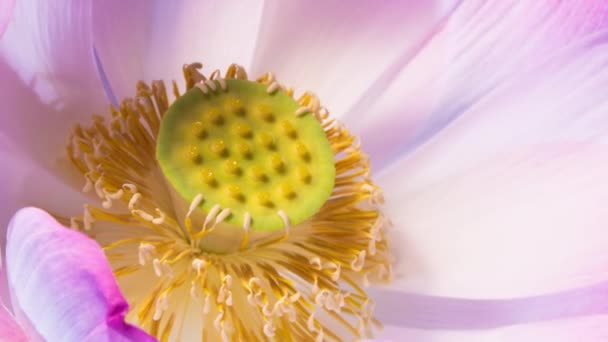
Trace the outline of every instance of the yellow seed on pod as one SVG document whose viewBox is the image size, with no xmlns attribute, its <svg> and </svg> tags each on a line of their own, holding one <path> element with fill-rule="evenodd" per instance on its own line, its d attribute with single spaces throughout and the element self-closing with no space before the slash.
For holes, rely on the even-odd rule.
<svg viewBox="0 0 608 342">
<path fill-rule="evenodd" d="M 312 178 L 311 174 L 307 167 L 302 165 L 300 166 L 299 166 L 296 172 L 297 174 L 298 179 L 302 182 L 307 184 L 311 182 Z"/>
<path fill-rule="evenodd" d="M 226 106 L 229 111 L 237 115 L 242 116 L 245 114 L 245 106 L 242 100 L 239 98 L 232 96 L 226 100 Z"/>
<path fill-rule="evenodd" d="M 207 111 L 207 115 L 209 119 L 210 122 L 216 125 L 222 125 L 224 122 L 224 118 L 219 108 L 212 108 Z"/>
<path fill-rule="evenodd" d="M 244 142 L 240 142 L 236 144 L 236 147 L 238 151 L 242 156 L 246 158 L 250 158 L 252 155 L 252 151 L 248 143 Z"/>
<path fill-rule="evenodd" d="M 250 169 L 250 174 L 252 179 L 256 181 L 265 181 L 268 179 L 262 167 L 258 165 L 253 165 Z"/>
<path fill-rule="evenodd" d="M 273 122 L 275 118 L 273 114 L 272 109 L 269 105 L 263 104 L 258 104 L 256 108 L 259 118 L 267 122 Z"/>
<path fill-rule="evenodd" d="M 294 198 L 296 194 L 293 188 L 290 184 L 286 183 L 282 183 L 280 187 L 280 191 L 283 196 L 288 199 L 292 199 Z"/>
<path fill-rule="evenodd" d="M 309 160 L 310 158 L 309 150 L 308 149 L 306 146 L 306 145 L 301 142 L 297 142 L 295 145 L 295 149 L 298 156 L 303 159 L 305 160 Z"/>
<path fill-rule="evenodd" d="M 279 172 L 283 172 L 285 169 L 285 164 L 282 158 L 279 154 L 275 153 L 271 156 L 270 160 L 271 166 L 275 171 Z"/>
<path fill-rule="evenodd" d="M 294 126 L 290 121 L 286 120 L 284 120 L 281 124 L 281 128 L 283 133 L 287 136 L 291 138 L 296 138 L 297 136 L 297 132 Z"/>
<path fill-rule="evenodd" d="M 270 194 L 267 192 L 259 192 L 257 195 L 258 203 L 263 206 L 270 207 L 273 205 Z"/>
<path fill-rule="evenodd" d="M 275 142 L 274 138 L 270 133 L 266 132 L 261 132 L 258 136 L 258 140 L 261 146 L 262 145 L 264 148 L 269 149 L 273 149 L 275 146 Z"/>
<path fill-rule="evenodd" d="M 243 138 L 251 138 L 252 134 L 252 130 L 250 126 L 248 124 L 244 123 L 239 123 L 235 125 L 234 129 L 234 133 L 240 137 Z"/>
<path fill-rule="evenodd" d="M 243 195 L 240 186 L 239 186 L 235 184 L 232 184 L 227 187 L 227 189 L 228 195 L 231 197 L 239 200 L 243 198 Z"/>
<path fill-rule="evenodd" d="M 192 131 L 195 137 L 202 139 L 206 138 L 208 135 L 208 133 L 205 128 L 203 123 L 199 121 L 198 121 L 192 124 Z"/>
<path fill-rule="evenodd" d="M 218 156 L 222 156 L 226 155 L 227 151 L 225 142 L 221 139 L 219 139 L 211 143 L 211 150 L 214 154 Z"/>
<path fill-rule="evenodd" d="M 202 162 L 202 157 L 197 146 L 191 145 L 188 150 L 187 154 L 189 159 L 194 163 L 198 164 Z"/>
<path fill-rule="evenodd" d="M 230 159 L 225 162 L 225 169 L 227 173 L 231 174 L 236 175 L 240 173 L 240 168 L 239 164 L 236 160 Z"/>
<path fill-rule="evenodd" d="M 209 169 L 205 168 L 201 171 L 201 175 L 203 182 L 211 186 L 213 186 L 217 185 L 217 181 L 216 179 L 213 171 Z"/>
</svg>

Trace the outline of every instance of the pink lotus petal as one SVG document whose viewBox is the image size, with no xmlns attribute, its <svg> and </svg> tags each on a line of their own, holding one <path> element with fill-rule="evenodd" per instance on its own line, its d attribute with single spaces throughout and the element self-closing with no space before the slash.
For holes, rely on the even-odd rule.
<svg viewBox="0 0 608 342">
<path fill-rule="evenodd" d="M 1 0 L 0 3 L 0 38 L 1 38 L 10 20 L 10 19 L 13 9 L 15 1 L 13 0 Z"/>
<path fill-rule="evenodd" d="M 76 178 L 72 189 L 65 182 L 50 170 L 46 169 L 27 155 L 9 138 L 0 133 L 0 160 L 6 161 L 8 166 L 0 174 L 0 184 L 2 184 L 2 191 L 0 191 L 0 248 L 4 250 L 8 224 L 11 217 L 19 208 L 29 206 L 41 206 L 48 210 L 66 217 L 79 214 L 82 209 L 82 203 L 86 203 L 86 195 L 79 191 L 83 184 L 81 180 Z M 61 201 L 48 200 L 51 198 L 61 198 Z"/>
<path fill-rule="evenodd" d="M 101 85 L 92 52 L 90 1 L 76 1 L 62 0 L 48 1 L 17 1 L 9 27 L 0 41 L 0 90 L 3 95 L 3 104 L 0 110 L 0 132 L 9 137 L 29 155 L 46 166 L 52 165 L 63 150 L 67 133 L 73 123 L 86 116 L 107 111 L 108 100 Z"/>
<path fill-rule="evenodd" d="M 499 154 L 487 156 L 487 160 L 468 164 L 468 168 L 456 171 L 440 161 L 442 157 L 434 156 L 437 160 L 403 160 L 380 177 L 380 182 L 387 190 L 388 213 L 395 224 L 393 244 L 399 246 L 396 289 L 450 296 L 478 298 L 522 296 L 588 285 L 608 278 L 608 235 L 605 228 L 608 214 L 603 205 L 608 199 L 608 146 L 596 144 L 554 144 L 506 150 Z M 425 174 L 444 175 L 431 181 Z M 454 158 L 448 150 L 444 158 Z"/>
<path fill-rule="evenodd" d="M 407 64 L 421 43 L 451 7 L 441 5 L 441 1 L 392 1 L 379 3 L 367 1 L 325 1 L 312 3 L 305 1 L 269 1 L 265 7 L 253 65 L 254 74 L 273 71 L 279 80 L 302 91 L 309 90 L 315 92 L 334 115 L 340 116 L 351 110 L 362 118 L 372 113 L 351 108 L 378 81 L 383 79 L 385 71 L 397 72 Z"/>
<path fill-rule="evenodd" d="M 398 237 L 395 243 L 405 251 L 400 268 L 401 281 L 398 287 L 453 296 L 512 296 L 546 292 L 598 282 L 608 276 L 603 267 L 608 261 L 606 250 L 608 239 L 603 224 L 608 217 L 601 203 L 607 199 L 606 174 L 606 134 L 608 127 L 605 114 L 607 104 L 603 90 L 608 81 L 604 66 L 608 61 L 605 49 L 608 35 L 593 35 L 568 47 L 560 54 L 550 57 L 541 65 L 529 68 L 504 80 L 496 87 L 480 96 L 453 121 L 412 154 L 404 157 L 380 174 L 380 183 L 386 188 L 390 214 L 394 219 Z"/>
<path fill-rule="evenodd" d="M 485 330 L 524 324 L 531 324 L 555 320 L 562 320 L 584 316 L 603 315 L 608 314 L 608 282 L 601 283 L 581 288 L 569 289 L 564 291 L 524 297 L 517 297 L 502 299 L 478 299 L 431 296 L 386 289 L 373 289 L 370 293 L 376 304 L 375 316 L 385 324 L 404 327 L 433 330 Z M 604 331 L 608 332 L 608 326 Z"/>
<path fill-rule="evenodd" d="M 217 2 L 195 1 L 131 1 L 127 3 L 123 1 L 105 1 L 94 4 L 94 31 L 95 45 L 117 98 L 134 95 L 136 82 L 140 80 L 149 81 L 159 79 L 181 81 L 181 68 L 184 63 L 202 62 L 207 73 L 217 69 L 225 70 L 230 63 L 238 63 L 247 67 L 250 62 L 256 40 L 263 3 L 255 1 L 239 2 L 229 1 Z"/>
<path fill-rule="evenodd" d="M 0 341 L 23 342 L 29 341 L 23 329 L 15 320 L 11 313 L 2 305 L 0 305 Z"/>
<path fill-rule="evenodd" d="M 501 1 L 473 0 L 463 2 L 456 10 L 445 26 L 441 28 L 404 70 L 398 75 L 397 79 L 369 97 L 378 98 L 377 103 L 352 111 L 346 119 L 353 131 L 360 134 L 365 147 L 370 153 L 375 167 L 384 165 L 427 140 L 456 118 L 517 75 L 525 75 L 532 67 L 543 63 L 557 52 L 571 45 L 579 39 L 608 28 L 608 5 L 604 0 L 570 1 L 543 0 L 528 2 L 511 0 Z M 551 76 L 551 70 L 543 74 L 534 74 L 539 81 Z M 504 97 L 504 101 L 517 102 L 511 97 Z M 589 46 L 579 45 L 580 49 L 587 50 Z"/>
<path fill-rule="evenodd" d="M 604 50 L 608 45 L 608 33 L 599 35 L 594 35 L 569 46 L 562 51 L 547 58 L 541 65 L 528 68 L 503 80 L 500 86 L 485 93 L 464 109 L 454 121 L 434 135 L 408 158 L 402 159 L 423 166 L 425 170 L 409 168 L 409 181 L 420 187 L 439 181 L 447 175 L 468 170 L 478 162 L 486 160 L 494 155 L 515 149 L 525 150 L 527 146 L 555 142 L 592 142 L 605 143 L 608 123 L 604 114 L 608 104 L 602 90 L 608 82 L 608 73 L 604 67 L 608 62 L 608 56 Z"/>
<path fill-rule="evenodd" d="M 34 208 L 25 208 L 16 213 L 9 226 L 6 256 L 8 278 L 16 316 L 20 323 L 35 330 L 40 336 L 51 341 L 83 341 L 92 336 L 97 340 L 119 340 L 129 341 L 132 336 L 141 341 L 154 341 L 134 327 L 124 323 L 124 318 L 128 305 L 122 296 L 103 253 L 97 243 L 81 234 L 63 227 L 44 211 Z"/>
<path fill-rule="evenodd" d="M 544 341 L 561 342 L 583 341 L 588 342 L 604 342 L 608 334 L 608 318 L 604 316 L 590 316 L 525 325 L 521 325 L 484 331 L 443 331 L 414 329 L 395 326 L 386 326 L 383 332 L 377 335 L 373 341 L 387 341 L 399 342 L 404 341 L 427 342 L 536 342 Z"/>
</svg>

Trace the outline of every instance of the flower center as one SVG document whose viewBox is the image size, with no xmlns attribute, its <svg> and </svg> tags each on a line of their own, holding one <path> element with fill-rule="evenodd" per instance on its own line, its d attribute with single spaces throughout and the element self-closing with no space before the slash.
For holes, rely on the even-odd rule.
<svg viewBox="0 0 608 342">
<path fill-rule="evenodd" d="M 119 108 L 113 108 L 111 121 L 95 115 L 91 127 L 75 126 L 67 148 L 68 157 L 86 179 L 84 192 L 94 192 L 102 206 L 85 204 L 83 215 L 69 218 L 73 228 L 82 229 L 103 246 L 132 309 L 129 318 L 162 340 L 233 340 L 256 341 L 275 337 L 281 340 L 346 339 L 368 335 L 370 326 L 376 322 L 372 315 L 373 304 L 363 288 L 370 282 L 389 280 L 390 260 L 384 231 L 388 223 L 380 211 L 381 193 L 369 177 L 369 164 L 356 139 L 340 124 L 332 119 L 313 94 L 305 93 L 295 101 L 292 90 L 280 85 L 270 73 L 250 82 L 241 66 L 231 65 L 223 78 L 217 70 L 207 78 L 198 72 L 200 63 L 183 67 L 187 91 L 182 94 L 174 82 L 173 94 L 176 98 L 171 104 L 163 82 L 138 83 L 136 98 L 124 100 Z"/>
<path fill-rule="evenodd" d="M 255 82 L 233 79 L 202 82 L 173 103 L 163 118 L 157 144 L 157 157 L 161 168 L 173 187 L 187 200 L 195 203 L 206 212 L 219 212 L 214 223 L 222 221 L 248 229 L 260 231 L 275 231 L 304 221 L 314 215 L 330 196 L 334 186 L 335 170 L 333 152 L 318 120 L 312 116 L 308 107 L 300 105 L 276 86 L 276 82 L 268 86 Z"/>
</svg>

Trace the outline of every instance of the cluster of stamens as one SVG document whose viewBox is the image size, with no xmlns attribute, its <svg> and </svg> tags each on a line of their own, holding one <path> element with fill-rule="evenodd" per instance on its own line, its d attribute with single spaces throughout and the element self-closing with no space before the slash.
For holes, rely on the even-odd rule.
<svg viewBox="0 0 608 342">
<path fill-rule="evenodd" d="M 373 304 L 363 288 L 371 282 L 389 280 L 391 273 L 385 230 L 389 223 L 379 210 L 381 191 L 370 181 L 368 160 L 360 150 L 357 140 L 341 125 L 332 119 L 313 94 L 307 92 L 300 97 L 288 121 L 260 103 L 249 102 L 231 93 L 231 80 L 248 80 L 245 70 L 233 64 L 222 78 L 217 70 L 207 78 L 198 72 L 200 63 L 183 67 L 187 90 L 194 89 L 204 96 L 221 96 L 222 108 L 209 106 L 198 121 L 188 122 L 189 140 L 175 156 L 193 172 L 192 181 L 202 185 L 185 199 L 170 185 L 155 155 L 163 118 L 171 107 L 164 82 L 138 83 L 136 98 L 124 100 L 119 108 L 112 108 L 112 118 L 107 122 L 102 116 L 94 116 L 91 127 L 75 126 L 67 147 L 68 157 L 85 178 L 84 191 L 96 194 L 101 205 L 86 204 L 82 215 L 64 219 L 75 229 L 82 229 L 103 246 L 132 309 L 129 318 L 162 340 L 194 338 L 203 340 L 250 341 L 274 339 L 282 341 L 338 340 L 369 335 L 371 326 L 378 323 L 373 317 Z M 317 122 L 329 144 L 335 175 L 330 195 L 313 215 L 302 221 L 290 219 L 296 204 L 306 200 L 305 187 L 313 188 L 319 176 L 313 169 L 319 152 L 300 137 L 305 133 L 295 119 L 307 116 Z M 293 95 L 293 91 L 279 84 L 270 73 L 255 81 L 265 86 L 266 96 Z M 262 231 L 257 226 L 265 213 L 271 213 L 280 224 L 281 234 L 274 234 L 277 229 Z M 216 251 L 207 247 L 219 242 L 237 248 Z M 177 99 L 184 96 L 174 81 L 172 94 Z M 273 129 L 261 130 L 248 119 L 253 116 L 257 122 Z M 231 229 L 237 223 L 240 229 Z"/>
</svg>

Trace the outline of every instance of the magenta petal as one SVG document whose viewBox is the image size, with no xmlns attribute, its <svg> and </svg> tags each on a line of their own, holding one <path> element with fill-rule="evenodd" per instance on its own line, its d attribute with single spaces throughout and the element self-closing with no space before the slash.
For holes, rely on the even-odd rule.
<svg viewBox="0 0 608 342">
<path fill-rule="evenodd" d="M 7 26 L 11 16 L 13 9 L 15 1 L 13 0 L 0 0 L 0 36 L 1 38 Z"/>
<path fill-rule="evenodd" d="M 124 340 L 153 341 L 154 339 L 124 322 L 124 317 L 129 307 L 121 293 L 103 252 L 97 243 L 81 234 L 63 227 L 48 214 L 38 208 L 25 208 L 17 212 L 9 225 L 8 231 L 6 257 L 7 273 L 14 309 L 17 319 L 21 324 L 34 330 L 43 338 L 50 341 L 84 341 L 94 336 L 95 341 L 117 341 Z"/>
<path fill-rule="evenodd" d="M 29 341 L 20 325 L 16 322 L 14 317 L 10 314 L 4 306 L 0 305 L 0 341 L 23 342 Z"/>
</svg>

